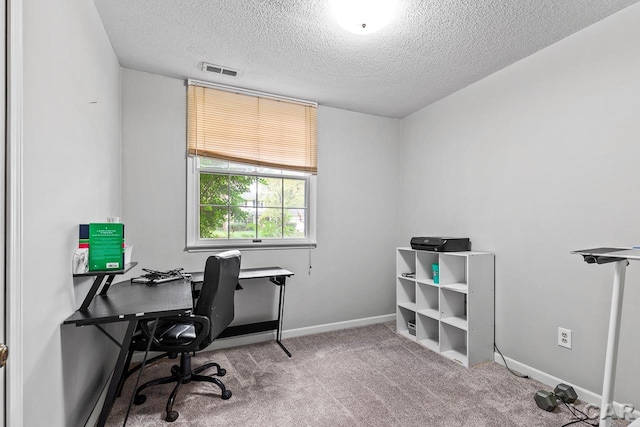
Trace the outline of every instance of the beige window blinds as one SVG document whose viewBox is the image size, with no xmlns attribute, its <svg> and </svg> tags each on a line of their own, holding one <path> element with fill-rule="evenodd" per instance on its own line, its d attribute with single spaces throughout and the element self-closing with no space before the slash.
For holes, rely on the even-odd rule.
<svg viewBox="0 0 640 427">
<path fill-rule="evenodd" d="M 317 106 L 291 101 L 258 96 L 200 86 L 190 82 L 188 89 L 188 154 L 273 168 L 317 173 Z"/>
</svg>

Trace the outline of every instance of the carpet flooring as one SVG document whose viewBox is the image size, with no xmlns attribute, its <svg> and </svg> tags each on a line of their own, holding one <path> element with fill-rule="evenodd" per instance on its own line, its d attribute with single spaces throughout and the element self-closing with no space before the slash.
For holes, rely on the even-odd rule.
<svg viewBox="0 0 640 427">
<path fill-rule="evenodd" d="M 180 416 L 171 424 L 164 422 L 164 409 L 173 385 L 159 385 L 146 390 L 147 401 L 141 405 L 132 405 L 126 425 L 132 427 L 163 426 L 195 426 L 202 427 L 225 426 L 344 426 L 511 427 L 558 427 L 575 419 L 565 406 L 548 413 L 536 407 L 533 396 L 536 391 L 549 388 L 531 379 L 521 379 L 511 374 L 502 366 L 492 362 L 466 368 L 396 334 L 393 322 L 287 339 L 282 341 L 294 356 L 290 359 L 274 341 L 197 354 L 193 361 L 194 367 L 211 360 L 220 363 L 228 372 L 221 379 L 234 395 L 228 400 L 220 400 L 220 390 L 211 383 L 191 383 L 183 385 L 174 405 Z M 127 381 L 122 395 L 115 403 L 107 423 L 109 427 L 122 426 L 135 380 L 135 374 Z M 168 375 L 173 361 L 165 360 L 145 368 L 140 382 Z M 627 422 L 616 421 L 614 426 L 626 426 Z"/>
</svg>

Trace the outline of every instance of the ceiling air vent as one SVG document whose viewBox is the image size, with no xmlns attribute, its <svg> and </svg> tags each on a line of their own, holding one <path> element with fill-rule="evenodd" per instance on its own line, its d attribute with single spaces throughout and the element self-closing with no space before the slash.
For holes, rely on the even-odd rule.
<svg viewBox="0 0 640 427">
<path fill-rule="evenodd" d="M 202 70 L 210 73 L 219 74 L 232 77 L 239 77 L 241 73 L 239 71 L 226 67 L 218 65 L 210 64 L 202 62 Z"/>
</svg>

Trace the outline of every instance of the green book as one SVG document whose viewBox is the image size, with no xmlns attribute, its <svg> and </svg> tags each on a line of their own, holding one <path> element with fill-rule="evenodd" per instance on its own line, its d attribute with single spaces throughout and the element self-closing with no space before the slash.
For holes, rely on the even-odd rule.
<svg viewBox="0 0 640 427">
<path fill-rule="evenodd" d="M 89 271 L 95 271 L 118 270 L 124 269 L 124 224 L 120 223 L 91 223 L 89 226 Z"/>
</svg>

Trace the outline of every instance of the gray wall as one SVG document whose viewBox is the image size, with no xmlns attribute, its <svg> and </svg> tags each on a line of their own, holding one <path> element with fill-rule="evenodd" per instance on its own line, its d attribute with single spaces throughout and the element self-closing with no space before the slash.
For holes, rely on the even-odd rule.
<svg viewBox="0 0 640 427">
<path fill-rule="evenodd" d="M 402 120 L 400 237 L 407 239 L 413 235 L 455 235 L 471 237 L 474 249 L 496 252 L 496 342 L 506 356 L 597 393 L 601 391 L 613 267 L 587 265 L 570 250 L 600 246 L 640 246 L 640 200 L 636 186 L 640 153 L 640 5 L 633 6 Z M 615 400 L 639 406 L 640 350 L 636 327 L 640 320 L 640 264 L 632 264 L 628 269 Z M 573 329 L 573 350 L 562 349 L 556 345 L 558 326 Z"/>
<path fill-rule="evenodd" d="M 289 330 L 394 313 L 394 274 L 393 251 L 397 234 L 397 206 L 398 144 L 400 136 L 400 121 L 325 107 L 320 107 L 318 117 L 318 249 L 242 251 L 244 268 L 266 265 L 279 265 L 296 273 L 287 289 L 284 329 Z M 122 105 L 123 111 L 123 203 L 122 218 L 126 225 L 128 242 L 133 245 L 133 257 L 141 267 L 160 269 L 183 267 L 187 270 L 201 270 L 209 253 L 185 253 L 186 195 L 186 87 L 184 81 L 126 69 L 123 73 Z M 249 282 L 245 291 L 236 292 L 236 321 L 263 318 L 273 312 L 276 302 L 275 286 Z M 309 260 L 312 267 L 309 275 Z"/>
<path fill-rule="evenodd" d="M 114 346 L 97 329 L 61 326 L 62 321 L 74 312 L 88 288 L 90 280 L 73 280 L 71 272 L 71 257 L 77 242 L 78 223 L 101 221 L 119 212 L 120 203 L 120 67 L 92 2 L 69 0 L 57 1 L 31 0 L 24 3 L 24 99 L 23 238 L 23 296 L 22 319 L 24 349 L 23 372 L 24 426 L 83 426 L 96 401 L 114 361 Z"/>
</svg>

